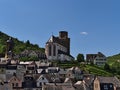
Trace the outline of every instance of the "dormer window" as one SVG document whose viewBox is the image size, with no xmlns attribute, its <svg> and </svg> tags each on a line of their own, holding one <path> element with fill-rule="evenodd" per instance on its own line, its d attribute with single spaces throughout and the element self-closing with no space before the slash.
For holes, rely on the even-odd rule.
<svg viewBox="0 0 120 90">
<path fill-rule="evenodd" d="M 44 77 L 42 77 L 42 80 L 44 80 Z"/>
</svg>

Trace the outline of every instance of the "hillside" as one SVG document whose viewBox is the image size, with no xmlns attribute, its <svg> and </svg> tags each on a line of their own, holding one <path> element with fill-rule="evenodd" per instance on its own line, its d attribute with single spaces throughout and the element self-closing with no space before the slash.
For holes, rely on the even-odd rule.
<svg viewBox="0 0 120 90">
<path fill-rule="evenodd" d="M 113 73 L 117 75 L 120 75 L 120 54 L 116 54 L 116 55 L 111 56 L 107 58 L 107 64 L 108 64 L 110 69 L 109 70 Z"/>
<path fill-rule="evenodd" d="M 9 38 L 10 36 L 14 42 L 14 47 L 13 52 L 16 54 L 18 54 L 26 49 L 29 50 L 41 50 L 39 51 L 44 52 L 44 48 L 40 48 L 37 44 L 33 44 L 29 42 L 31 41 L 27 40 L 26 42 L 18 40 L 18 39 L 8 35 L 0 31 L 0 55 L 4 55 L 4 54 L 6 50 L 6 42 Z"/>
<path fill-rule="evenodd" d="M 96 75 L 103 76 L 118 76 L 116 77 L 120 78 L 120 54 L 118 54 L 108 57 L 107 58 L 107 64 L 104 65 L 106 66 L 99 67 L 95 65 L 91 64 L 87 65 L 88 64 L 84 65 L 83 63 L 83 65 L 75 61 L 73 62 L 74 61 L 67 63 L 69 62 L 63 63 L 59 63 L 58 61 L 58 66 L 59 66 L 63 68 L 69 68 L 75 66 L 77 66 L 84 70 L 85 72 Z"/>
<path fill-rule="evenodd" d="M 111 56 L 107 57 L 107 61 L 108 59 L 107 63 L 110 65 L 111 65 L 115 62 L 119 61 L 120 59 L 120 54 L 118 54 Z"/>
</svg>

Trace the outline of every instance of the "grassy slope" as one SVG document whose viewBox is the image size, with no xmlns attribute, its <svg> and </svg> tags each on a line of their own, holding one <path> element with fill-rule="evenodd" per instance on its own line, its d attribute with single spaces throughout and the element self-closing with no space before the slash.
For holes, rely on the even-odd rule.
<svg viewBox="0 0 120 90">
<path fill-rule="evenodd" d="M 112 76 L 113 74 L 103 69 L 103 67 L 99 67 L 94 65 L 83 65 L 76 63 L 63 63 L 58 65 L 63 68 L 69 68 L 74 66 L 78 66 L 79 67 L 87 73 L 88 73 L 101 76 Z"/>
<path fill-rule="evenodd" d="M 20 52 L 25 50 L 26 49 L 36 50 L 40 50 L 40 51 L 44 52 L 44 48 L 40 48 L 37 44 L 31 44 L 31 43 L 28 45 L 26 45 L 26 43 L 22 41 L 20 41 L 16 38 L 12 37 L 13 40 L 14 42 L 14 51 L 13 49 L 14 53 L 20 53 Z M 12 36 L 10 36 L 0 31 L 0 54 L 4 54 L 6 49 L 5 50 L 6 46 L 6 40 L 10 39 L 8 38 L 10 37 Z"/>
<path fill-rule="evenodd" d="M 107 59 L 107 63 L 111 66 L 113 64 L 115 63 L 113 62 L 117 62 L 115 61 L 120 60 L 120 54 L 116 54 L 118 55 L 109 56 Z"/>
<path fill-rule="evenodd" d="M 88 71 L 89 71 L 90 75 L 91 74 L 102 76 L 112 76 L 112 73 L 109 72 L 104 70 L 105 69 L 103 69 L 99 67 L 90 65 L 86 65 L 85 69 Z"/>
</svg>

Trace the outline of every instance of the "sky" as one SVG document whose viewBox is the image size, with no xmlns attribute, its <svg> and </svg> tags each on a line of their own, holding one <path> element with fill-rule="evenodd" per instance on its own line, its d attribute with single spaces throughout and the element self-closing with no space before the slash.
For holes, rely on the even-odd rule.
<svg viewBox="0 0 120 90">
<path fill-rule="evenodd" d="M 120 41 L 119 43 L 120 35 L 120 0 L 0 0 L 0 31 L 1 31 L 22 41 L 25 41 L 30 40 L 30 42 L 34 44 L 38 44 L 41 47 L 45 47 L 45 44 L 52 34 L 55 36 L 59 36 L 59 31 L 68 31 L 68 34 L 71 39 L 71 47 L 70 45 L 71 52 L 69 53 L 75 57 L 80 53 L 85 54 L 83 55 L 90 54 L 94 54 L 98 52 L 101 52 L 107 56 L 115 55 L 116 54 L 120 53 Z"/>
</svg>

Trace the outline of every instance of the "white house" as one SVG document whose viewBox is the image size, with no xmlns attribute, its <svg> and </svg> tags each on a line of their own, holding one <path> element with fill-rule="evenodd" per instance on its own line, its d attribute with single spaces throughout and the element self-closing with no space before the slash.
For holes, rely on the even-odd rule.
<svg viewBox="0 0 120 90">
<path fill-rule="evenodd" d="M 94 60 L 94 64 L 99 65 L 104 65 L 106 62 L 107 61 L 106 56 L 102 55 L 98 55 Z"/>
<path fill-rule="evenodd" d="M 39 75 L 41 76 L 37 79 L 36 83 L 37 81 L 37 87 L 42 87 L 42 85 L 46 85 L 44 84 L 49 83 L 49 80 L 43 75 Z"/>
<path fill-rule="evenodd" d="M 99 52 L 96 54 L 88 54 L 86 55 L 86 59 L 88 63 L 92 63 L 98 65 L 104 65 L 106 63 L 107 59 L 105 55 L 103 53 Z"/>
</svg>

